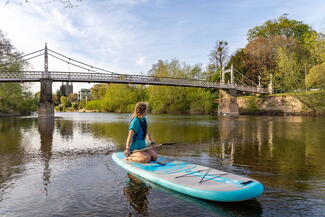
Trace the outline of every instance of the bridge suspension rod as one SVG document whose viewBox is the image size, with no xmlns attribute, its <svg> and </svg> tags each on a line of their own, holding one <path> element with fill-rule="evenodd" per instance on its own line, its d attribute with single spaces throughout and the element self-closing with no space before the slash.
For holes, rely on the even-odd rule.
<svg viewBox="0 0 325 217">
<path fill-rule="evenodd" d="M 72 58 L 70 58 L 64 55 L 54 51 L 50 49 L 48 49 L 49 51 L 54 53 L 67 59 L 70 61 L 73 61 L 86 66 L 90 67 L 91 69 L 95 69 L 106 72 L 113 74 L 119 74 L 108 70 L 107 70 L 93 66 L 79 61 Z"/>
</svg>

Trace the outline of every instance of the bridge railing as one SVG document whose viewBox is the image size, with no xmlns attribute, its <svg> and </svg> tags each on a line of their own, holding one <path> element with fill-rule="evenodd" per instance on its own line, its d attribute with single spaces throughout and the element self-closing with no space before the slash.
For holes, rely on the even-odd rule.
<svg viewBox="0 0 325 217">
<path fill-rule="evenodd" d="M 140 84 L 163 85 L 175 86 L 196 87 L 219 89 L 235 89 L 244 92 L 262 93 L 263 94 L 267 93 L 267 89 L 258 87 L 238 85 L 228 83 L 212 82 L 201 80 L 181 78 L 163 77 L 159 77 L 143 75 L 115 74 L 96 73 L 78 72 L 64 72 L 50 71 L 50 78 L 54 81 L 81 82 L 109 83 L 119 83 Z M 40 81 L 43 77 L 43 71 L 25 71 L 21 72 L 17 71 L 15 72 L 0 72 L 0 82 L 17 82 L 22 81 L 20 82 Z"/>
</svg>

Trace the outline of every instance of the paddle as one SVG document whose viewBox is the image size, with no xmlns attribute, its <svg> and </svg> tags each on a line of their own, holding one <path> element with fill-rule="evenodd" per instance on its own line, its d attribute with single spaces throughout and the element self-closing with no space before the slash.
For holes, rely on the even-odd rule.
<svg viewBox="0 0 325 217">
<path fill-rule="evenodd" d="M 144 151 L 154 148 L 153 146 L 148 146 L 150 147 L 142 148 L 144 149 L 135 150 L 131 153 L 134 153 Z M 168 145 L 173 145 L 177 143 L 163 143 L 161 144 L 155 145 L 156 148 L 165 145 L 163 146 Z"/>
<path fill-rule="evenodd" d="M 153 146 L 148 146 L 150 147 L 142 148 L 144 149 L 134 150 L 133 153 L 144 151 L 147 150 L 154 148 Z M 163 143 L 161 144 L 155 145 L 155 147 L 159 147 L 165 145 L 172 145 L 177 143 Z M 164 165 L 166 164 L 158 161 L 155 162 L 160 165 Z"/>
</svg>

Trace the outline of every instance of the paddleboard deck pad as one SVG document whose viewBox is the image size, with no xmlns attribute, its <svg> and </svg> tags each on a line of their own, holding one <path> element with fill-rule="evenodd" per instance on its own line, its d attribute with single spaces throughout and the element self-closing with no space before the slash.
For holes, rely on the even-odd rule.
<svg viewBox="0 0 325 217">
<path fill-rule="evenodd" d="M 158 158 L 157 162 L 153 161 L 148 163 L 139 163 L 128 161 L 122 152 L 117 152 L 112 155 L 112 159 L 120 166 L 130 172 L 157 184 L 169 189 L 198 198 L 214 201 L 227 202 L 234 202 L 247 200 L 255 198 L 263 193 L 264 189 L 263 184 L 255 180 L 241 176 L 236 175 L 215 169 L 207 167 L 189 163 L 174 160 L 163 157 Z"/>
</svg>

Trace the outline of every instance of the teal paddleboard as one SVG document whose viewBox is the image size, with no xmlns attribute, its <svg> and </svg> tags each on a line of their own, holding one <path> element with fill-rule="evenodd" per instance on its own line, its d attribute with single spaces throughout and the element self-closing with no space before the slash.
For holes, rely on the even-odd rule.
<svg viewBox="0 0 325 217">
<path fill-rule="evenodd" d="M 112 159 L 120 166 L 130 172 L 157 184 L 169 189 L 198 198 L 214 201 L 227 202 L 234 202 L 247 200 L 255 198 L 263 193 L 264 189 L 263 185 L 259 182 L 252 179 L 211 168 L 199 165 L 183 162 L 161 157 L 155 162 L 143 163 L 139 163 L 128 161 L 122 152 L 117 152 L 112 155 Z"/>
</svg>

